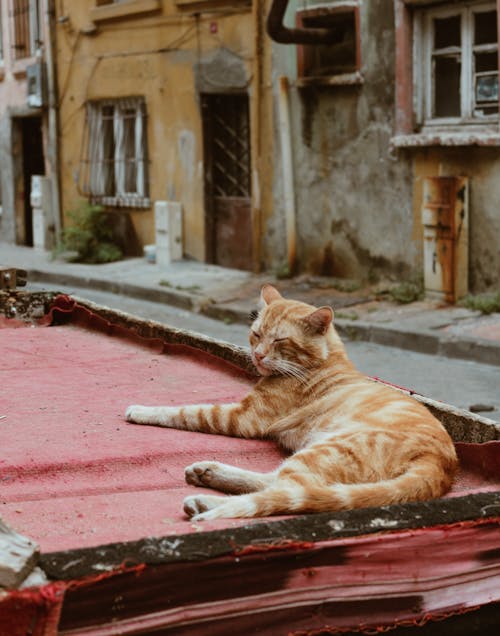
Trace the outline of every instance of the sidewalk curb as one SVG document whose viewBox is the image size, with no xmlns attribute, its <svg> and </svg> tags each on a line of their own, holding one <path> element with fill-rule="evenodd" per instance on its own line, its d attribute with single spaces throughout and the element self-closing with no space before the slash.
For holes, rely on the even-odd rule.
<svg viewBox="0 0 500 636">
<path fill-rule="evenodd" d="M 342 336 L 351 340 L 361 340 L 377 344 L 429 354 L 478 362 L 491 365 L 500 366 L 500 343 L 490 340 L 465 337 L 459 338 L 445 334 L 436 333 L 430 330 L 411 330 L 400 327 L 388 326 L 360 321 L 353 322 L 348 320 L 339 319 L 335 323 L 337 330 Z"/>
<path fill-rule="evenodd" d="M 350 340 L 360 340 L 401 349 L 500 366 L 500 342 L 483 339 L 476 339 L 465 336 L 460 338 L 444 333 L 438 333 L 431 330 L 416 330 L 394 325 L 368 322 L 359 320 L 337 319 L 335 325 L 341 336 Z M 217 302 L 205 295 L 168 288 L 142 286 L 125 282 L 83 276 L 75 274 L 66 274 L 38 269 L 28 269 L 28 279 L 33 282 L 58 284 L 99 290 L 173 306 L 200 314 L 220 321 L 248 325 L 250 321 L 248 304 L 232 302 L 230 306 Z"/>
<path fill-rule="evenodd" d="M 93 289 L 122 295 L 144 300 L 151 300 L 191 311 L 198 312 L 200 307 L 207 303 L 211 302 L 209 298 L 203 296 L 197 297 L 195 301 L 190 293 L 159 287 L 151 288 L 124 282 L 111 281 L 99 278 L 85 277 L 73 274 L 62 274 L 33 269 L 28 271 L 28 277 L 31 282 L 49 283 Z"/>
</svg>

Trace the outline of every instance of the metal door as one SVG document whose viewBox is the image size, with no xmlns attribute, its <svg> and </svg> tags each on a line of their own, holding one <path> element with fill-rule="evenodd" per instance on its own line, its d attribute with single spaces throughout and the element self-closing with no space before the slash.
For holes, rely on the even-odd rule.
<svg viewBox="0 0 500 636">
<path fill-rule="evenodd" d="M 249 110 L 247 95 L 235 94 L 204 94 L 202 98 L 204 145 L 205 188 L 206 240 L 207 261 L 227 267 L 252 270 L 252 243 L 253 239 L 251 205 L 251 180 Z"/>
</svg>

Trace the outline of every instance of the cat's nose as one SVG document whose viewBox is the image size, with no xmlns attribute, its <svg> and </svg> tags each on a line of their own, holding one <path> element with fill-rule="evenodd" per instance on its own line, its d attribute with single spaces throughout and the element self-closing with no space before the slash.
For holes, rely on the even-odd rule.
<svg viewBox="0 0 500 636">
<path fill-rule="evenodd" d="M 254 356 L 257 361 L 259 361 L 263 360 L 266 356 L 267 355 L 263 353 L 256 350 L 254 352 Z"/>
</svg>

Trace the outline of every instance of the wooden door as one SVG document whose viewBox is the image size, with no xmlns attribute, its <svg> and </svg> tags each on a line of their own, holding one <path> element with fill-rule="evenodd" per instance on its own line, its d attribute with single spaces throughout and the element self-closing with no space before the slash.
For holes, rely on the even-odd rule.
<svg viewBox="0 0 500 636">
<path fill-rule="evenodd" d="M 202 98 L 203 128 L 204 136 L 206 243 L 207 261 L 227 267 L 251 270 L 253 265 L 252 256 L 252 246 L 253 238 L 251 204 L 251 173 L 249 115 L 248 96 L 240 94 L 204 94 Z"/>
</svg>

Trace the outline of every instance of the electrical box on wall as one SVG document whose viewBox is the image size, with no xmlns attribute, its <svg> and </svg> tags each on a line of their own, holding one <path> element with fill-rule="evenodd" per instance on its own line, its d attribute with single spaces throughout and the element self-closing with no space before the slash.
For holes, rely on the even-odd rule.
<svg viewBox="0 0 500 636">
<path fill-rule="evenodd" d="M 469 183 L 467 177 L 450 177 L 428 177 L 424 179 L 423 188 L 422 219 L 424 230 L 424 285 L 427 296 L 446 302 L 453 303 L 468 293 L 468 225 L 469 221 L 468 200 Z"/>
<path fill-rule="evenodd" d="M 182 259 L 183 254 L 182 235 L 182 214 L 180 202 L 172 201 L 155 201 L 155 208 L 156 249 L 156 261 L 159 266 L 167 265 L 173 261 Z"/>
<path fill-rule="evenodd" d="M 31 180 L 30 205 L 32 206 L 33 240 L 33 247 L 39 249 L 51 249 L 54 245 L 54 226 L 52 216 L 53 212 L 52 207 L 52 185 L 50 177 L 38 175 L 32 175 Z"/>
<path fill-rule="evenodd" d="M 45 65 L 42 61 L 26 67 L 27 81 L 27 102 L 28 106 L 36 108 L 42 107 L 46 105 L 47 100 L 46 71 Z"/>
</svg>

